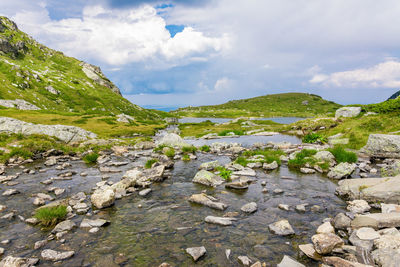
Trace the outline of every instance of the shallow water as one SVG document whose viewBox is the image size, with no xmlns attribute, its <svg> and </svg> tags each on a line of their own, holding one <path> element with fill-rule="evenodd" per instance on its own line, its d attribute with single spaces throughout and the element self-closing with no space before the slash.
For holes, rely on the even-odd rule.
<svg viewBox="0 0 400 267">
<path fill-rule="evenodd" d="M 200 123 L 208 120 L 214 123 L 223 123 L 228 122 L 232 120 L 231 118 L 202 118 L 184 117 L 186 118 L 181 118 L 177 121 L 180 123 Z M 252 120 L 269 120 L 277 123 L 284 124 L 289 124 L 302 120 L 306 119 L 305 118 L 297 117 L 270 117 L 268 118 L 252 118 Z"/>
<path fill-rule="evenodd" d="M 38 251 L 33 250 L 34 242 L 44 239 L 50 234 L 38 226 L 30 226 L 15 218 L 12 222 L 0 220 L 0 240 L 10 239 L 11 243 L 2 247 L 6 248 L 6 255 L 39 256 L 42 249 L 49 248 L 57 250 L 73 250 L 77 253 L 73 258 L 63 261 L 60 266 L 117 266 L 113 262 L 124 261 L 125 266 L 157 266 L 163 262 L 168 262 L 176 266 L 193 266 L 193 262 L 184 251 L 187 247 L 198 246 L 205 246 L 208 254 L 198 262 L 196 266 L 238 266 L 237 257 L 243 255 L 272 264 L 278 263 L 285 254 L 297 258 L 297 244 L 307 242 L 323 219 L 334 215 L 343 209 L 345 203 L 334 195 L 335 183 L 319 175 L 304 175 L 297 173 L 292 173 L 283 165 L 279 171 L 270 172 L 258 171 L 256 181 L 244 192 L 226 190 L 223 185 L 215 189 L 191 183 L 200 163 L 218 159 L 223 164 L 231 160 L 227 157 L 198 153 L 199 160 L 188 162 L 177 161 L 172 172 L 172 178 L 166 180 L 162 183 L 152 185 L 153 192 L 144 198 L 136 193 L 117 201 L 113 207 L 101 211 L 92 217 L 110 220 L 111 224 L 96 234 L 89 234 L 87 230 L 76 229 L 66 235 L 64 244 L 54 240 Z M 9 197 L 0 196 L 0 203 L 8 206 L 8 211 L 14 209 L 19 216 L 29 217 L 34 208 L 30 194 L 44 192 L 47 186 L 38 183 L 62 172 L 51 167 L 48 171 L 34 175 L 23 174 L 16 181 L 21 183 L 13 187 L 19 190 L 21 194 Z M 101 174 L 97 167 L 89 167 L 77 160 L 70 169 L 78 172 L 71 180 L 57 181 L 50 185 L 68 189 L 59 199 L 84 190 L 88 194 L 95 183 L 101 181 Z M 187 199 L 190 195 L 201 192 L 203 189 L 229 206 L 224 212 L 197 205 L 190 204 Z M 297 233 L 295 237 L 279 237 L 269 232 L 267 225 L 281 219 L 288 219 Z M 209 215 L 221 216 L 226 212 L 239 212 L 238 220 L 231 226 L 224 227 L 205 223 L 204 218 Z M 138 165 L 143 165 L 147 158 L 139 158 L 120 168 L 122 173 L 110 174 L 110 181 L 118 181 L 126 170 Z M 240 212 L 240 206 L 253 201 L 258 203 L 258 212 L 248 215 Z M 307 213 L 299 213 L 294 210 L 294 206 L 303 203 L 309 203 Z M 320 213 L 312 213 L 309 208 L 315 204 L 324 208 Z M 280 203 L 291 205 L 291 211 L 284 211 L 277 208 Z M 262 193 L 261 181 L 266 181 L 269 194 Z M 85 216 L 79 215 L 72 219 L 79 225 Z M 225 249 L 232 249 L 230 261 L 225 258 Z M 271 192 L 277 188 L 283 189 L 285 193 L 276 195 Z M 39 266 L 53 266 L 52 263 L 41 261 Z M 82 177 L 78 174 L 83 171 L 90 173 L 87 177 Z M 8 174 L 19 171 L 19 168 L 8 170 Z M 2 185 L 0 193 L 11 187 Z M 41 166 L 40 162 L 25 167 Z M 127 158 L 114 158 L 116 162 Z M 283 179 L 282 176 L 290 176 L 292 179 Z M 315 263 L 308 262 L 312 267 Z M 143 208 L 137 208 L 140 203 Z"/>
</svg>

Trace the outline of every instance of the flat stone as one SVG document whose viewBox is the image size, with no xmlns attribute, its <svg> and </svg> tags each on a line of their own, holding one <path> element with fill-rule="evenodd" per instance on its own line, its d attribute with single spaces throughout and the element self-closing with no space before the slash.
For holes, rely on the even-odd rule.
<svg viewBox="0 0 400 267">
<path fill-rule="evenodd" d="M 295 233 L 292 227 L 288 221 L 284 219 L 271 224 L 269 226 L 270 231 L 274 233 L 275 234 L 284 236 L 289 235 L 291 235 Z"/>
<path fill-rule="evenodd" d="M 316 231 L 318 235 L 319 234 L 324 234 L 331 233 L 335 233 L 335 229 L 334 228 L 331 224 L 330 222 L 326 222 L 324 223 L 318 227 Z"/>
<path fill-rule="evenodd" d="M 356 230 L 356 236 L 362 240 L 372 240 L 380 238 L 380 237 L 379 233 L 374 230 L 373 228 L 367 227 L 363 227 Z"/>
<path fill-rule="evenodd" d="M 332 256 L 333 257 L 323 257 L 322 261 L 323 263 L 329 265 L 327 266 L 344 267 L 371 267 L 373 266 L 363 264 L 356 262 L 349 261 L 341 258 Z"/>
<path fill-rule="evenodd" d="M 252 213 L 256 212 L 258 208 L 257 203 L 253 202 L 251 202 L 246 204 L 241 207 L 241 211 L 248 213 Z"/>
<path fill-rule="evenodd" d="M 285 204 L 280 204 L 279 203 L 278 208 L 282 210 L 289 211 L 290 207 L 289 205 Z"/>
<path fill-rule="evenodd" d="M 139 195 L 144 197 L 145 196 L 146 196 L 153 190 L 149 188 L 145 189 L 144 189 L 139 192 Z"/>
<path fill-rule="evenodd" d="M 218 202 L 217 199 L 214 198 L 205 194 L 194 194 L 189 198 L 189 202 L 190 202 L 203 205 L 214 209 L 221 210 L 225 210 L 227 207 L 227 205 L 221 202 Z"/>
<path fill-rule="evenodd" d="M 320 261 L 322 257 L 322 256 L 315 251 L 313 244 L 302 244 L 304 245 L 299 245 L 299 249 L 307 256 L 312 259 L 317 260 L 315 261 Z"/>
<path fill-rule="evenodd" d="M 216 224 L 224 226 L 227 226 L 232 225 L 232 221 L 238 220 L 236 218 L 224 217 L 207 216 L 205 219 L 206 222 L 209 223 Z"/>
<path fill-rule="evenodd" d="M 400 205 L 393 204 L 389 204 L 381 203 L 381 209 L 382 213 L 389 213 L 396 212 L 400 212 Z"/>
<path fill-rule="evenodd" d="M 4 191 L 2 195 L 5 196 L 9 196 L 14 195 L 20 193 L 18 190 L 14 189 L 6 189 L 8 190 Z"/>
<path fill-rule="evenodd" d="M 72 257 L 75 253 L 76 252 L 72 251 L 60 252 L 49 249 L 48 249 L 41 251 L 41 257 L 45 260 L 54 261 L 58 261 L 67 259 Z"/>
<path fill-rule="evenodd" d="M 341 247 L 344 243 L 342 239 L 336 235 L 331 233 L 327 233 L 329 234 L 318 234 L 311 237 L 312 241 L 314 245 L 314 247 L 317 253 L 322 254 L 322 255 L 331 253 L 333 249 L 338 248 L 336 247 Z"/>
<path fill-rule="evenodd" d="M 216 169 L 221 166 L 221 165 L 217 159 L 216 161 L 206 162 L 201 164 L 199 168 L 199 169 L 203 169 L 208 171 Z"/>
<path fill-rule="evenodd" d="M 84 218 L 81 223 L 80 226 L 81 228 L 85 228 L 100 227 L 104 226 L 109 224 L 109 221 L 102 219 L 98 219 L 92 220 Z"/>
<path fill-rule="evenodd" d="M 304 267 L 306 266 L 296 261 L 290 257 L 286 255 L 285 254 L 282 260 L 278 265 L 277 263 L 277 267 Z"/>
<path fill-rule="evenodd" d="M 377 229 L 393 227 L 400 227 L 400 213 L 374 213 L 372 214 L 356 215 L 355 219 L 350 223 L 353 228 L 370 227 Z"/>
<path fill-rule="evenodd" d="M 353 231 L 350 236 L 349 239 L 350 243 L 355 246 L 360 248 L 365 251 L 371 251 L 373 246 L 373 240 L 364 240 L 360 239 L 357 235 L 357 231 Z"/>
<path fill-rule="evenodd" d="M 304 174 L 312 174 L 316 173 L 316 170 L 309 168 L 300 168 L 300 172 Z"/>
<path fill-rule="evenodd" d="M 69 231 L 76 227 L 76 225 L 73 221 L 69 220 L 65 220 L 57 224 L 52 231 L 52 233 L 57 233 L 67 231 Z"/>
<path fill-rule="evenodd" d="M 195 262 L 204 255 L 206 254 L 206 250 L 204 246 L 200 247 L 197 247 L 187 248 L 186 251 L 193 259 Z"/>
</svg>

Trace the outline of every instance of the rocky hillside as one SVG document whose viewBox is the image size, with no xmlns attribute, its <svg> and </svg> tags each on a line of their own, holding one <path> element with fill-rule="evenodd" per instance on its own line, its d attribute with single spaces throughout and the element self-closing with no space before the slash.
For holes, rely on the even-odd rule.
<svg viewBox="0 0 400 267">
<path fill-rule="evenodd" d="M 307 117 L 322 114 L 332 113 L 341 106 L 340 105 L 330 101 L 325 100 L 319 96 L 311 94 L 301 93 L 285 93 L 281 94 L 268 95 L 247 99 L 230 101 L 224 104 L 211 106 L 189 107 L 178 109 L 172 113 L 182 116 L 195 117 L 227 117 L 231 118 L 240 117 L 260 117 L 283 116 L 302 116 Z"/>
<path fill-rule="evenodd" d="M 395 93 L 389 98 L 387 99 L 390 100 L 395 99 L 399 97 L 400 95 L 400 91 L 398 91 Z"/>
<path fill-rule="evenodd" d="M 0 17 L 0 107 L 13 107 L 26 110 L 43 110 L 61 112 L 71 112 L 85 114 L 93 114 L 116 115 L 123 113 L 142 119 L 157 119 L 157 114 L 133 104 L 122 97 L 120 91 L 102 72 L 100 68 L 67 56 L 60 52 L 50 49 L 39 43 L 23 32 L 18 29 L 17 25 L 6 17 Z"/>
</svg>

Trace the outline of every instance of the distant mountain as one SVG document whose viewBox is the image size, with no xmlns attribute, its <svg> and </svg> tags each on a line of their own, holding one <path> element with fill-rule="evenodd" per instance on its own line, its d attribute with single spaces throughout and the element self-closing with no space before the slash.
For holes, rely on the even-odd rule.
<svg viewBox="0 0 400 267">
<path fill-rule="evenodd" d="M 224 117 L 228 118 L 247 117 L 297 116 L 302 117 L 306 117 L 330 113 L 342 106 L 340 104 L 325 100 L 319 96 L 305 93 L 285 93 L 281 94 L 276 94 L 268 95 L 246 99 L 230 101 L 224 104 L 219 105 L 181 108 L 175 111 L 172 111 L 173 114 L 186 117 Z"/>
<path fill-rule="evenodd" d="M 32 38 L 18 29 L 17 25 L 6 17 L 0 17 L 0 96 L 2 106 L 13 106 L 23 109 L 38 109 L 59 112 L 71 112 L 85 114 L 93 114 L 116 115 L 123 113 L 142 119 L 154 119 L 160 117 L 155 112 L 141 108 L 122 97 L 120 91 L 102 72 L 100 68 L 74 58 L 65 56 L 62 52 L 55 51 L 37 42 Z"/>
<path fill-rule="evenodd" d="M 400 91 L 398 91 L 389 98 L 388 99 L 388 100 L 395 99 L 400 96 Z"/>
</svg>

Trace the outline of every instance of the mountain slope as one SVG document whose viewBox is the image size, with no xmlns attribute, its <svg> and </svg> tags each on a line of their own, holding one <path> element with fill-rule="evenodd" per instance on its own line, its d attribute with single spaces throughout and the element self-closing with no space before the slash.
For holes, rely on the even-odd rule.
<svg viewBox="0 0 400 267">
<path fill-rule="evenodd" d="M 395 99 L 400 96 L 400 91 L 398 91 L 389 98 L 387 99 L 390 100 Z"/>
<path fill-rule="evenodd" d="M 115 115 L 123 113 L 142 119 L 155 119 L 160 118 L 158 114 L 135 105 L 122 97 L 118 88 L 106 78 L 99 68 L 71 57 L 67 57 L 62 53 L 48 48 L 40 44 L 18 29 L 15 23 L 5 17 L 0 17 L 0 99 L 10 100 L 21 99 L 26 101 L 42 110 L 57 112 L 70 112 L 82 114 L 92 114 Z"/>
<path fill-rule="evenodd" d="M 268 95 L 240 100 L 235 100 L 219 105 L 195 107 L 190 107 L 182 108 L 172 112 L 173 113 L 180 116 L 195 117 L 227 117 L 231 118 L 240 117 L 261 117 L 284 116 L 293 116 L 306 117 L 333 112 L 341 106 L 333 102 L 322 99 L 321 97 L 316 95 L 303 93 L 284 93 L 282 94 L 278 94 Z"/>
</svg>

